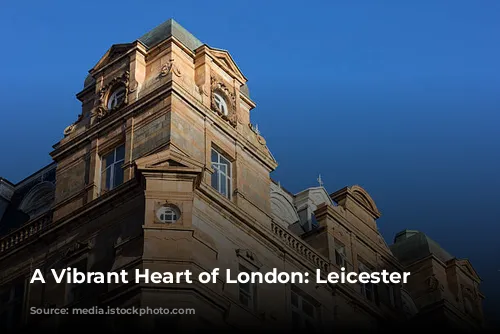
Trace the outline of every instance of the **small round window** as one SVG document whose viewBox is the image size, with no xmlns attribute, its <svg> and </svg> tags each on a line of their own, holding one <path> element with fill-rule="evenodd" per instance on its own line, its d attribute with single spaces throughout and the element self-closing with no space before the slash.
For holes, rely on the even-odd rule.
<svg viewBox="0 0 500 334">
<path fill-rule="evenodd" d="M 107 106 L 108 110 L 111 110 L 117 108 L 121 106 L 125 100 L 125 96 L 126 90 L 124 86 L 119 86 L 109 95 Z"/>
<path fill-rule="evenodd" d="M 228 108 L 225 100 L 220 94 L 216 93 L 214 93 L 214 97 L 215 103 L 220 112 L 227 116 L 228 113 Z"/>
<path fill-rule="evenodd" d="M 162 223 L 174 223 L 178 220 L 180 216 L 180 212 L 179 211 L 176 207 L 170 206 L 164 206 L 160 208 L 157 211 L 156 215 L 158 220 Z"/>
</svg>

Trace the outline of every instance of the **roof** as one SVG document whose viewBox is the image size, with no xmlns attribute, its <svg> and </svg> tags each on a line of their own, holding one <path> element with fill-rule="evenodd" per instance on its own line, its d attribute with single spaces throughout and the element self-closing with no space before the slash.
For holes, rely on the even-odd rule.
<svg viewBox="0 0 500 334">
<path fill-rule="evenodd" d="M 172 18 L 157 26 L 142 36 L 138 40 L 149 50 L 161 42 L 171 37 L 174 37 L 186 47 L 193 52 L 198 48 L 204 44 L 192 34 L 173 19 Z M 94 83 L 95 79 L 89 74 L 84 81 L 84 88 Z M 241 93 L 250 98 L 249 88 L 245 83 L 241 88 Z"/>
<path fill-rule="evenodd" d="M 445 250 L 436 242 L 420 231 L 412 230 L 405 230 L 396 234 L 393 245 L 389 246 L 395 257 L 404 264 L 409 264 L 432 254 L 444 263 L 454 258 L 454 257 Z"/>
<path fill-rule="evenodd" d="M 142 36 L 138 40 L 145 45 L 148 49 L 154 47 L 154 46 L 172 36 L 179 40 L 182 44 L 193 51 L 204 44 L 174 20 L 170 19 L 156 27 Z"/>
</svg>

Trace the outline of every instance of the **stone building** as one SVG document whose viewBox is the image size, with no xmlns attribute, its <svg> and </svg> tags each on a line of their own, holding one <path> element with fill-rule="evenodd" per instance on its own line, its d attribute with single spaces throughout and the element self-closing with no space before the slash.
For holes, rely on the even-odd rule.
<svg viewBox="0 0 500 334">
<path fill-rule="evenodd" d="M 330 193 L 321 185 L 293 194 L 271 179 L 270 173 L 278 167 L 262 136 L 251 123 L 250 114 L 255 105 L 251 98 L 246 78 L 228 52 L 202 43 L 172 19 L 168 20 L 134 42 L 113 45 L 89 72 L 82 91 L 76 95 L 83 105 L 76 121 L 64 130 L 64 136 L 51 152 L 54 163 L 15 185 L 0 178 L 0 324 L 4 329 L 29 328 L 50 328 L 67 324 L 76 328 L 84 323 L 98 322 L 108 330 L 130 329 L 140 325 L 141 330 L 165 328 L 225 327 L 229 329 L 298 329 L 374 328 L 412 321 L 416 323 L 453 324 L 462 329 L 478 329 L 483 323 L 479 278 L 469 262 L 450 255 L 424 234 L 416 231 L 404 231 L 396 236 L 393 245 L 388 246 L 378 231 L 376 221 L 381 215 L 374 201 L 364 189 L 355 185 Z M 220 267 L 222 274 L 216 283 L 141 284 L 57 284 L 48 275 L 46 284 L 28 282 L 35 269 L 48 273 L 68 266 L 91 272 L 143 269 L 164 272 L 191 270 L 194 274 Z M 411 271 L 410 281 L 407 285 L 335 284 L 226 284 L 223 268 L 234 271 L 297 271 L 314 273 L 318 267 L 324 275 L 343 267 L 350 271 Z M 84 318 L 64 315 L 31 315 L 29 307 L 88 307 L 95 306 L 195 308 L 196 315 L 143 317 L 138 319 L 125 316 Z"/>
</svg>

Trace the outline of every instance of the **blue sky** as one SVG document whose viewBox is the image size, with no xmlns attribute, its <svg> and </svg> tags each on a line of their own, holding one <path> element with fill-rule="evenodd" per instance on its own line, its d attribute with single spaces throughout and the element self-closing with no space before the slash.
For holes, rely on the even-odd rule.
<svg viewBox="0 0 500 334">
<path fill-rule="evenodd" d="M 143 3 L 136 1 L 25 1 L 0 4 L 0 26 L 3 38 L 0 62 L 3 66 L 0 83 L 0 139 L 3 161 L 0 175 L 16 182 L 50 162 L 51 146 L 61 138 L 63 129 L 76 120 L 81 108 L 75 94 L 80 91 L 87 73 L 112 44 L 133 41 L 155 26 L 172 17 L 202 41 L 212 46 L 229 50 L 249 81 L 250 92 L 257 105 L 251 116 L 265 137 L 280 165 L 273 176 L 292 192 L 317 185 L 316 178 L 320 173 L 330 193 L 347 185 L 360 184 L 372 195 L 383 215 L 377 224 L 389 243 L 396 232 L 406 228 L 424 231 L 457 257 L 469 257 L 484 279 L 486 292 L 500 298 L 493 282 L 500 278 L 500 263 L 494 255 L 500 255 L 499 231 L 500 139 L 500 45 L 497 40 L 500 29 L 500 1 L 423 1 L 326 1 L 293 2 L 255 1 L 150 1 Z"/>
</svg>

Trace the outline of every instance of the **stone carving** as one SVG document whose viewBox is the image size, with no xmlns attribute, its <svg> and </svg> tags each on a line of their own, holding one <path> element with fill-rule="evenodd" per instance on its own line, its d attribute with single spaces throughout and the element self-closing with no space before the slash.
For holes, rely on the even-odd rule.
<svg viewBox="0 0 500 334">
<path fill-rule="evenodd" d="M 247 249 L 237 249 L 236 252 L 237 256 L 239 256 L 246 260 L 255 266 L 255 267 L 260 268 L 262 267 L 262 263 L 259 261 L 258 260 L 256 256 L 251 250 Z"/>
<path fill-rule="evenodd" d="M 426 280 L 428 286 L 428 290 L 431 291 L 435 291 L 439 289 L 440 291 L 444 291 L 444 285 L 440 283 L 440 282 L 435 276 L 435 274 L 432 274 L 434 275 L 428 277 Z"/>
<path fill-rule="evenodd" d="M 407 292 L 403 291 L 401 291 L 402 310 L 404 315 L 408 318 L 411 318 L 418 313 L 418 310 L 411 297 Z"/>
<path fill-rule="evenodd" d="M 64 132 L 64 136 L 67 136 L 73 132 L 76 126 L 76 124 L 73 124 L 69 125 L 69 126 L 65 128 Z"/>
<path fill-rule="evenodd" d="M 238 119 L 236 107 L 236 99 L 234 94 L 213 71 L 211 74 L 211 108 L 215 111 L 224 119 L 228 121 L 231 125 L 236 126 Z M 228 112 L 226 116 L 219 108 L 215 100 L 214 92 L 220 93 L 226 99 L 226 103 L 228 108 Z"/>
<path fill-rule="evenodd" d="M 99 94 L 92 116 L 100 119 L 106 116 L 111 112 L 120 107 L 128 103 L 129 85 L 129 72 L 125 71 L 123 74 L 114 78 L 99 90 Z M 125 88 L 125 95 L 124 100 L 122 104 L 117 106 L 113 109 L 109 110 L 106 105 L 107 99 L 109 95 L 113 89 L 119 86 L 119 85 L 123 85 Z"/>
<path fill-rule="evenodd" d="M 72 124 L 65 128 L 64 132 L 63 132 L 65 137 L 73 133 L 76 128 L 76 124 L 82 120 L 83 118 L 83 114 L 79 114 L 77 120 L 73 123 Z"/>
<path fill-rule="evenodd" d="M 161 71 L 160 69 L 159 77 L 161 78 L 166 76 L 170 73 L 172 73 L 179 77 L 181 76 L 181 72 L 179 68 L 174 64 L 174 59 L 170 59 L 168 63 L 162 66 Z"/>
<path fill-rule="evenodd" d="M 93 245 L 94 244 L 90 241 L 84 242 L 79 242 L 77 241 L 72 245 L 65 250 L 62 254 L 62 258 L 66 258 L 64 259 L 70 258 L 77 255 L 89 250 L 92 249 Z"/>
<path fill-rule="evenodd" d="M 478 295 L 477 292 L 469 287 L 462 285 L 462 295 L 463 293 L 464 297 L 467 297 L 474 301 L 475 301 L 478 299 Z"/>
</svg>

